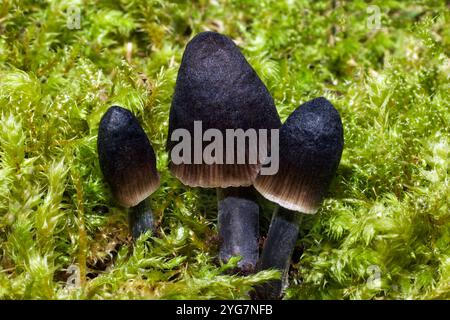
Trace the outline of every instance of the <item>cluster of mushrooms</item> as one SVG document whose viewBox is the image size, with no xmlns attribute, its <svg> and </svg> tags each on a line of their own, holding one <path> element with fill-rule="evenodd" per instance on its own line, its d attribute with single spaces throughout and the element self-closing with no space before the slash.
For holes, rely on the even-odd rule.
<svg viewBox="0 0 450 320">
<path fill-rule="evenodd" d="M 179 70 L 170 112 L 167 151 L 171 151 L 175 143 L 169 139 L 173 131 L 182 128 L 193 134 L 194 121 L 202 121 L 203 129 L 215 128 L 223 132 L 227 129 L 279 129 L 279 171 L 273 175 L 260 175 L 261 164 L 193 164 L 169 164 L 169 169 L 184 185 L 192 187 L 216 188 L 218 201 L 218 228 L 221 241 L 219 257 L 224 263 L 234 256 L 241 256 L 238 266 L 243 273 L 267 269 L 279 269 L 282 274 L 282 279 L 259 286 L 252 295 L 258 299 L 280 299 L 286 283 L 291 258 L 298 235 L 300 213 L 312 214 L 316 213 L 339 164 L 343 147 L 343 131 L 340 115 L 330 102 L 324 98 L 316 98 L 301 105 L 282 124 L 269 91 L 234 43 L 226 36 L 213 32 L 204 32 L 195 36 L 186 47 Z M 159 177 L 156 167 L 156 158 L 150 142 L 134 115 L 124 108 L 113 106 L 102 117 L 98 134 L 98 150 L 100 167 L 116 201 L 123 206 L 129 208 L 129 224 L 133 239 L 150 230 L 154 232 L 154 221 L 148 198 L 159 187 Z M 261 254 L 259 254 L 259 206 L 255 189 L 264 197 L 277 204 Z"/>
</svg>

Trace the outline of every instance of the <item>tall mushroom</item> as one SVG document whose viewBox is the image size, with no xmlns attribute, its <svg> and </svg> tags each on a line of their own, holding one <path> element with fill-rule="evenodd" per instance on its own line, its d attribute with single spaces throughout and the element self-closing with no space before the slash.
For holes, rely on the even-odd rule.
<svg viewBox="0 0 450 320">
<path fill-rule="evenodd" d="M 254 187 L 266 198 L 279 205 L 273 216 L 258 268 L 263 269 L 275 268 L 282 271 L 283 281 L 274 281 L 258 288 L 256 292 L 258 298 L 269 299 L 276 299 L 281 297 L 282 287 L 286 279 L 291 257 L 298 235 L 300 213 L 312 214 L 316 213 L 339 164 L 344 144 L 342 123 L 339 113 L 327 99 L 321 97 L 309 101 L 302 105 L 291 114 L 280 129 L 280 142 L 279 146 L 280 158 L 279 171 L 274 175 L 259 175 L 255 181 Z"/>
<path fill-rule="evenodd" d="M 153 215 L 147 198 L 159 187 L 159 177 L 156 167 L 156 157 L 150 142 L 135 116 L 129 110 L 116 106 L 111 106 L 103 116 L 99 126 L 97 143 L 100 167 L 106 181 L 110 187 L 114 198 L 121 205 L 129 209 L 129 220 L 130 228 L 133 239 L 137 239 L 140 235 L 148 230 L 154 231 Z"/>
<path fill-rule="evenodd" d="M 198 141 L 198 125 L 201 125 L 202 133 L 212 129 L 217 140 L 217 134 L 225 136 L 228 129 L 242 129 L 245 133 L 247 129 L 278 129 L 281 124 L 272 97 L 263 83 L 232 40 L 223 35 L 213 32 L 203 32 L 195 36 L 186 47 L 178 73 L 170 114 L 167 148 L 171 155 L 170 170 L 183 184 L 194 187 L 218 188 L 218 227 L 222 242 L 219 255 L 222 261 L 226 261 L 232 256 L 240 255 L 243 259 L 238 263 L 241 269 L 251 270 L 255 267 L 259 252 L 258 243 L 259 229 L 259 207 L 254 201 L 251 186 L 261 166 L 260 162 L 250 163 L 247 147 L 245 163 L 237 163 L 236 148 L 227 147 L 222 155 L 215 153 L 213 161 L 203 161 L 202 157 L 208 145 L 205 141 Z M 195 137 L 190 146 L 191 154 L 182 154 L 183 161 L 174 161 L 172 153 L 176 148 L 181 131 Z M 225 158 L 231 157 L 232 163 Z M 209 135 L 209 142 L 214 139 Z"/>
</svg>

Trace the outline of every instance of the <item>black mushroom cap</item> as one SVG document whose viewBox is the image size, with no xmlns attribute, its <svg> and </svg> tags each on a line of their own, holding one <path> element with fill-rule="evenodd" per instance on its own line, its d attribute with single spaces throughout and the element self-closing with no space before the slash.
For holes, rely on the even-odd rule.
<svg viewBox="0 0 450 320">
<path fill-rule="evenodd" d="M 156 167 L 156 159 L 155 154 L 147 136 L 134 115 L 126 109 L 116 106 L 111 106 L 104 115 L 101 120 L 98 133 L 98 140 L 97 144 L 99 157 L 99 163 L 105 179 L 111 188 L 114 198 L 122 205 L 126 207 L 131 207 L 135 206 L 145 199 L 159 187 L 159 176 Z"/>
<path fill-rule="evenodd" d="M 279 135 L 279 171 L 274 175 L 259 175 L 255 182 L 255 188 L 268 199 L 288 209 L 305 213 L 316 213 L 340 162 L 344 143 L 342 123 L 339 113 L 327 99 L 320 97 L 304 103 L 291 114 L 281 128 Z"/>
<path fill-rule="evenodd" d="M 179 70 L 174 94 L 170 112 L 167 148 L 169 153 L 177 142 L 171 141 L 172 132 L 176 129 L 182 128 L 188 130 L 193 138 L 194 132 L 194 121 L 202 121 L 203 132 L 208 129 L 213 128 L 220 130 L 224 137 L 226 129 L 278 129 L 281 124 L 273 99 L 266 87 L 232 40 L 223 35 L 213 32 L 202 32 L 195 36 L 188 44 L 185 50 Z M 186 185 L 206 187 L 223 187 L 251 185 L 259 171 L 260 164 L 250 164 L 247 160 L 245 164 L 226 164 L 224 151 L 223 164 L 194 164 L 193 151 L 190 164 L 175 164 L 171 161 L 169 166 L 172 173 Z"/>
</svg>

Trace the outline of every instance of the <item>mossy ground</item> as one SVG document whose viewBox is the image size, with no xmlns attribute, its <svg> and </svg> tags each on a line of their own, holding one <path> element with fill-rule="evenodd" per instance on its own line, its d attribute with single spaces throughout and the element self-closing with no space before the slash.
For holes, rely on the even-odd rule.
<svg viewBox="0 0 450 320">
<path fill-rule="evenodd" d="M 286 1 L 256 0 L 172 2 L 135 0 L 61 1 L 0 0 L 0 299 L 30 298 L 68 299 L 248 298 L 247 291 L 257 283 L 278 276 L 276 272 L 265 272 L 250 276 L 230 276 L 223 272 L 236 262 L 221 266 L 217 261 L 216 205 L 213 190 L 186 188 L 168 173 L 165 145 L 169 107 L 179 64 L 185 44 L 197 31 L 214 30 L 230 36 L 237 42 L 273 95 L 283 120 L 301 103 L 318 96 L 327 96 L 341 113 L 345 131 L 345 148 L 340 166 L 327 198 L 318 214 L 304 218 L 291 272 L 291 282 L 286 299 L 360 298 L 365 299 L 407 299 L 450 298 L 450 213 L 449 209 L 450 95 L 450 5 L 448 1 Z M 156 149 L 162 184 L 153 197 L 153 208 L 158 220 L 160 237 L 146 243 L 143 238 L 133 248 L 128 235 L 126 211 L 115 204 L 99 170 L 96 151 L 96 135 L 100 117 L 111 104 L 123 105 L 137 115 Z M 262 232 L 266 233 L 273 206 L 263 200 Z M 378 6 L 381 16 L 379 29 L 373 16 Z M 80 12 L 80 26 L 72 19 L 78 8 Z M 82 279 L 68 285 L 79 273 Z"/>
</svg>

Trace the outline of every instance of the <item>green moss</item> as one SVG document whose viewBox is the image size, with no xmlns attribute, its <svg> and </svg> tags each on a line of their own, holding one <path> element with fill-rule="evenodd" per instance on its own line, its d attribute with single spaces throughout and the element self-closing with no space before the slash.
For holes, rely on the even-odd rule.
<svg viewBox="0 0 450 320">
<path fill-rule="evenodd" d="M 336 1 L 336 8 L 332 8 L 333 1 L 175 1 L 26 1 L 4 0 L 0 2 L 0 250 L 0 298 L 159 299 L 176 298 L 181 299 L 248 298 L 247 292 L 254 285 L 279 276 L 277 272 L 264 272 L 249 276 L 229 276 L 223 272 L 237 263 L 219 266 L 217 259 L 216 205 L 213 191 L 186 188 L 168 173 L 165 146 L 169 108 L 178 67 L 185 44 L 196 32 L 215 29 L 235 39 L 270 90 L 283 120 L 299 105 L 311 98 L 322 95 L 332 100 L 342 115 L 345 132 L 345 148 L 337 176 L 319 214 L 304 218 L 298 242 L 303 251 L 300 259 L 293 264 L 287 299 L 361 298 L 366 299 L 419 299 L 450 298 L 450 189 L 449 185 L 450 127 L 450 18 L 447 1 L 370 1 L 381 9 L 381 29 L 369 29 L 366 1 Z M 142 123 L 157 153 L 162 185 L 153 196 L 154 211 L 159 222 L 160 238 L 142 238 L 133 248 L 129 238 L 125 210 L 115 204 L 99 170 L 96 151 L 96 135 L 100 117 L 111 104 L 119 104 L 133 111 Z M 81 15 L 79 30 L 67 27 L 72 9 L 79 8 Z M 264 233 L 274 207 L 264 201 Z"/>
</svg>

